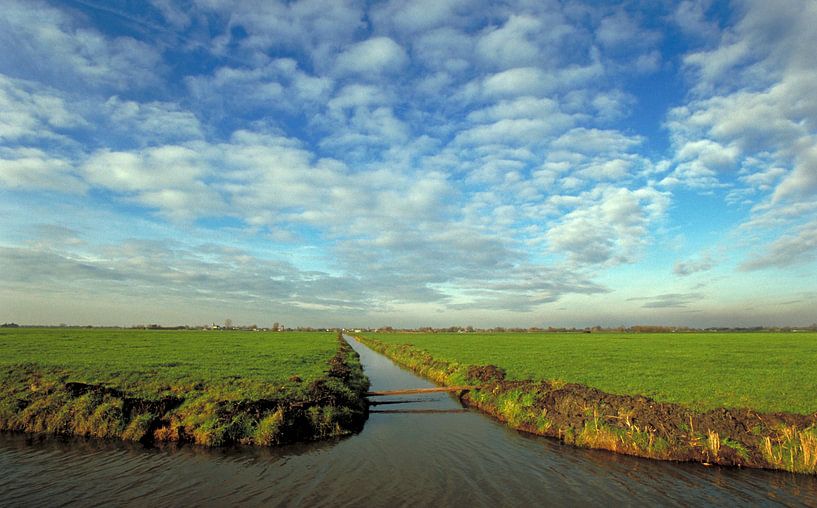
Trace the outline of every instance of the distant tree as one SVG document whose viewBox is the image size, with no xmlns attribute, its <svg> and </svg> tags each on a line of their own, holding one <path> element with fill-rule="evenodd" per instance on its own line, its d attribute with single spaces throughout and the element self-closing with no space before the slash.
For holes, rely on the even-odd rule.
<svg viewBox="0 0 817 508">
<path fill-rule="evenodd" d="M 226 329 L 232 328 L 233 324 L 233 323 L 232 319 L 228 319 L 230 318 L 224 320 L 224 328 L 228 328 Z"/>
</svg>

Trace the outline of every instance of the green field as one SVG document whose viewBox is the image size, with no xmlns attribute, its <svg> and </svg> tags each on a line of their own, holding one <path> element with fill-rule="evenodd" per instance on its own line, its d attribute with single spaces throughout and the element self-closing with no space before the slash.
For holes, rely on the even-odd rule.
<svg viewBox="0 0 817 508">
<path fill-rule="evenodd" d="M 466 334 L 370 333 L 362 335 L 390 344 L 411 344 L 430 353 L 435 359 L 467 365 L 495 365 L 505 369 L 509 379 L 559 380 L 584 384 L 611 393 L 648 396 L 660 401 L 680 403 L 700 410 L 721 407 L 746 407 L 763 412 L 789 412 L 809 414 L 817 410 L 817 333 L 759 333 L 676 333 L 654 334 L 596 333 L 470 333 Z"/>
<path fill-rule="evenodd" d="M 0 367 L 30 363 L 49 370 L 60 370 L 71 381 L 106 385 L 134 393 L 154 394 L 160 392 L 183 393 L 202 383 L 237 397 L 257 398 L 296 388 L 321 377 L 328 369 L 328 362 L 338 350 L 336 333 L 172 330 L 96 329 L 21 329 L 0 329 Z M 292 383 L 291 376 L 301 377 L 303 383 Z"/>
<path fill-rule="evenodd" d="M 178 441 L 209 445 L 240 443 L 263 445 L 348 434 L 360 423 L 366 407 L 361 395 L 368 385 L 355 354 L 331 332 L 281 332 L 54 328 L 50 329 L 0 328 L 0 429 L 145 441 Z"/>
</svg>

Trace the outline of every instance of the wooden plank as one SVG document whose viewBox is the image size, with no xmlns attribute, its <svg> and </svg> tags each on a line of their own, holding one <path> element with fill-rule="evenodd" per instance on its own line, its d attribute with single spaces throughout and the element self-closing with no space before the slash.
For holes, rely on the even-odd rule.
<svg viewBox="0 0 817 508">
<path fill-rule="evenodd" d="M 467 409 L 411 409 L 401 410 L 370 410 L 370 413 L 383 414 L 447 414 L 466 413 L 470 411 Z"/>
<path fill-rule="evenodd" d="M 452 386 L 448 387 L 421 388 L 385 391 L 377 391 L 367 392 L 365 396 L 380 396 L 403 395 L 411 394 L 430 393 L 447 392 L 466 391 L 479 389 L 479 386 Z"/>
</svg>

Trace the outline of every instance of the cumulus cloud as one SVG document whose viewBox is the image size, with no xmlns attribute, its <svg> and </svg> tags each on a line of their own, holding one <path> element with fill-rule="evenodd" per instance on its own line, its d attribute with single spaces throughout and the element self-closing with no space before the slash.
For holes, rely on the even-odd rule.
<svg viewBox="0 0 817 508">
<path fill-rule="evenodd" d="M 415 62 L 432 69 L 458 74 L 464 71 L 473 65 L 472 58 L 475 42 L 474 37 L 457 28 L 449 26 L 445 26 L 423 33 L 412 42 L 412 50 Z"/>
<path fill-rule="evenodd" d="M 64 95 L 55 90 L 27 81 L 13 79 L 0 73 L 0 141 L 9 142 L 39 137 L 54 137 L 56 131 L 86 125 L 84 118 L 72 108 Z"/>
<path fill-rule="evenodd" d="M 190 111 L 185 110 L 173 103 L 154 102 L 142 103 L 121 99 L 117 96 L 113 96 L 104 104 L 106 120 L 112 129 L 122 132 L 132 139 L 139 138 L 141 144 L 169 143 L 193 139 L 199 139 L 204 137 L 204 131 L 198 118 Z"/>
<path fill-rule="evenodd" d="M 51 252 L 40 242 L 18 246 L 40 262 L 74 271 L 114 293 L 128 285 L 185 287 L 194 295 L 225 295 L 230 302 L 249 301 L 225 280 L 232 276 L 247 287 L 254 303 L 272 299 L 291 309 L 357 309 L 352 299 L 380 312 L 413 305 L 439 311 L 532 312 L 571 295 L 588 298 L 611 290 L 598 282 L 618 265 L 636 262 L 664 233 L 675 192 L 721 190 L 747 219 L 741 230 L 776 227 L 757 236 L 768 248 L 743 263 L 746 272 L 769 266 L 793 266 L 812 255 L 809 224 L 815 216 L 815 131 L 813 6 L 789 0 L 776 9 L 757 3 L 740 3 L 721 29 L 707 1 L 648 7 L 549 2 L 502 4 L 465 0 L 404 2 L 248 1 L 196 0 L 184 11 L 164 0 L 153 0 L 144 27 L 123 8 L 115 12 L 132 30 L 125 37 L 92 6 L 37 4 L 38 17 L 14 1 L 0 25 L 0 42 L 15 40 L 0 58 L 0 182 L 8 202 L 25 207 L 22 191 L 74 192 L 71 198 L 186 235 L 242 237 L 253 248 L 238 254 L 191 244 L 167 247 L 120 241 L 63 244 Z M 680 61 L 690 89 L 664 117 L 665 132 L 655 129 L 663 96 L 643 97 L 640 72 L 657 72 L 668 86 L 676 76 L 665 61 Z M 689 55 L 667 54 L 656 26 L 671 23 L 688 35 Z M 666 291 L 644 306 L 674 309 L 698 295 Z M 673 270 L 679 277 L 712 269 L 710 257 L 679 260 Z M 267 261 L 263 253 L 281 253 L 298 247 L 289 264 Z M 275 284 L 261 285 L 249 275 L 253 263 Z M 33 278 L 20 255 L 6 253 L 10 262 Z M 147 35 L 146 26 L 166 34 L 159 44 Z M 152 280 L 145 267 L 152 263 L 162 268 Z M 195 271 L 213 271 L 214 278 L 195 279 Z M 668 135 L 670 154 L 661 153 Z M 780 32 L 791 21 L 795 30 Z"/>
<path fill-rule="evenodd" d="M 718 39 L 713 37 L 716 27 L 702 18 L 706 5 L 683 3 L 676 12 L 676 20 L 685 30 L 696 32 L 708 47 L 688 54 L 684 60 L 686 70 L 694 79 L 695 85 L 689 102 L 670 111 L 667 124 L 675 150 L 674 168 L 660 183 L 671 186 L 678 185 L 704 190 L 727 188 L 729 202 L 751 206 L 750 216 L 740 225 L 740 231 L 754 242 L 769 244 L 764 252 L 751 256 L 740 266 L 743 271 L 790 266 L 811 258 L 813 248 L 809 226 L 816 217 L 812 204 L 817 192 L 817 155 L 817 100 L 812 92 L 817 76 L 810 56 L 817 41 L 817 7 L 813 2 L 790 0 L 774 4 L 747 2 L 738 4 L 736 24 L 724 29 Z"/>
<path fill-rule="evenodd" d="M 579 196 L 578 206 L 565 214 L 546 233 L 548 248 L 554 252 L 565 253 L 572 262 L 583 264 L 616 264 L 632 262 L 639 253 L 640 249 L 649 242 L 651 226 L 663 216 L 669 201 L 668 196 L 652 188 L 642 188 L 634 191 L 624 188 L 617 188 L 609 186 L 599 186 L 594 189 Z"/>
<path fill-rule="evenodd" d="M 364 76 L 386 72 L 393 72 L 399 70 L 406 65 L 408 58 L 402 47 L 389 37 L 375 37 L 352 45 L 339 54 L 336 61 L 336 72 L 343 74 L 356 74 Z"/>
<path fill-rule="evenodd" d="M 214 51 L 223 53 L 232 45 L 236 45 L 256 57 L 271 50 L 296 52 L 313 65 L 324 70 L 331 68 L 338 48 L 354 42 L 356 33 L 364 27 L 364 11 L 360 2 L 353 0 L 340 0 L 328 2 L 321 0 L 308 0 L 296 2 L 272 1 L 250 1 L 238 3 L 220 0 L 196 1 L 196 6 L 206 13 L 220 16 L 224 33 L 213 41 Z M 241 31 L 245 35 L 236 37 Z"/>
<path fill-rule="evenodd" d="M 715 49 L 693 53 L 686 58 L 686 65 L 698 78 L 698 96 L 688 104 L 671 111 L 669 125 L 677 147 L 677 158 L 691 168 L 708 167 L 711 176 L 731 167 L 737 158 L 769 153 L 782 165 L 791 167 L 796 179 L 801 178 L 800 161 L 807 161 L 814 146 L 813 133 L 817 127 L 817 102 L 810 90 L 817 77 L 808 57 L 817 41 L 817 35 L 809 28 L 817 19 L 817 9 L 812 2 L 787 1 L 773 7 L 767 4 L 747 4 L 743 6 L 743 17 Z M 787 192 L 785 186 L 778 196 Z"/>
<path fill-rule="evenodd" d="M 792 199 L 796 200 L 809 198 L 817 195 L 817 151 L 817 139 L 812 138 L 805 142 L 806 146 L 798 154 L 795 160 L 794 168 L 787 174 L 776 188 L 772 196 L 772 201 L 777 202 L 788 199 Z"/>
<path fill-rule="evenodd" d="M 491 64 L 500 67 L 513 67 L 530 65 L 536 63 L 540 58 L 540 49 L 535 40 L 536 35 L 542 32 L 542 21 L 534 17 L 522 15 L 511 15 L 503 26 L 490 31 L 479 39 L 476 48 L 478 55 Z"/>
<path fill-rule="evenodd" d="M 62 158 L 54 157 L 41 150 L 33 148 L 6 148 L 0 147 L 0 187 L 16 190 L 32 190 L 43 189 L 71 193 L 83 193 L 87 188 L 87 184 L 77 175 L 71 162 Z"/>
<path fill-rule="evenodd" d="M 335 86 L 335 80 L 328 76 L 311 74 L 303 70 L 295 60 L 287 58 L 270 59 L 263 56 L 263 62 L 250 68 L 245 67 L 225 66 L 220 67 L 210 74 L 185 77 L 185 84 L 191 95 L 198 102 L 202 117 L 210 117 L 217 122 L 231 115 L 248 115 L 255 117 L 266 114 L 283 112 L 295 116 L 313 114 L 330 96 Z"/>
<path fill-rule="evenodd" d="M 459 17 L 465 18 L 459 13 L 471 7 L 472 2 L 468 0 L 420 0 L 413 2 L 405 2 L 398 0 L 392 0 L 373 7 L 370 14 L 375 26 L 382 29 L 392 29 L 400 33 L 415 33 L 421 31 L 426 31 L 444 25 L 456 24 L 461 21 Z"/>
<path fill-rule="evenodd" d="M 206 179 L 209 175 L 210 169 L 195 150 L 184 146 L 168 145 L 135 152 L 115 152 L 104 150 L 94 153 L 81 168 L 86 181 L 92 185 L 119 193 L 138 203 L 153 209 L 174 220 L 188 220 L 204 216 L 218 216 L 224 214 L 224 204 L 217 191 L 207 185 Z"/>
</svg>

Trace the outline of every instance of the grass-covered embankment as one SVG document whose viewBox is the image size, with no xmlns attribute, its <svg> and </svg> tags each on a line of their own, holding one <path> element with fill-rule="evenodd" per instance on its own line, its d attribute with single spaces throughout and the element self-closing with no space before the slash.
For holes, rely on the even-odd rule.
<svg viewBox="0 0 817 508">
<path fill-rule="evenodd" d="M 594 334 L 363 334 L 362 342 L 421 374 L 445 385 L 482 385 L 482 389 L 466 394 L 464 399 L 517 429 L 558 438 L 569 444 L 651 458 L 771 468 L 810 473 L 817 473 L 817 401 L 816 392 L 817 334 L 650 334 L 638 335 Z"/>
<path fill-rule="evenodd" d="M 210 446 L 238 443 L 263 446 L 344 435 L 360 429 L 366 417 L 367 407 L 363 396 L 368 386 L 356 353 L 333 333 L 246 332 L 242 331 L 175 331 L 84 329 L 2 329 L 0 339 L 0 430 L 123 439 L 146 442 L 161 441 L 187 442 Z"/>
</svg>

